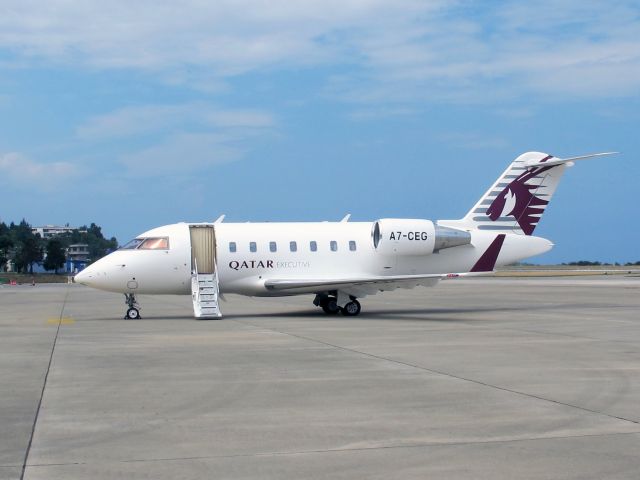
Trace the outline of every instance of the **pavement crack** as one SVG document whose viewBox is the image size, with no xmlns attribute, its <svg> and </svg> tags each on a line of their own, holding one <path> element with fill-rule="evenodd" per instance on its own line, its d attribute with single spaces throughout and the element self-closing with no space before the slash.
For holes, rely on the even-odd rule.
<svg viewBox="0 0 640 480">
<path fill-rule="evenodd" d="M 21 471 L 20 480 L 24 479 L 26 469 L 30 452 L 32 445 L 36 427 L 40 412 L 44 395 L 46 388 L 49 374 L 62 323 L 62 321 L 70 290 L 68 286 L 67 286 L 59 316 L 55 334 L 51 350 L 39 399 L 26 450 Z"/>
<path fill-rule="evenodd" d="M 377 355 L 359 350 L 334 344 L 302 335 L 295 334 L 239 320 L 233 320 L 235 322 L 267 330 L 307 341 L 318 343 L 330 347 L 384 361 L 417 369 L 438 375 L 472 383 L 489 388 L 551 403 L 568 407 L 618 420 L 625 421 L 639 426 L 640 420 L 635 420 L 572 404 L 504 387 L 435 369 L 430 368 L 415 364 Z"/>
</svg>

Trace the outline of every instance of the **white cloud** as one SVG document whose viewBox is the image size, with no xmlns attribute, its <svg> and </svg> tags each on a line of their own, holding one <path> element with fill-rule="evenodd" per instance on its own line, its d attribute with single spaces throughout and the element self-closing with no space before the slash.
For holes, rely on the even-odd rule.
<svg viewBox="0 0 640 480">
<path fill-rule="evenodd" d="M 472 132 L 454 132 L 450 133 L 442 134 L 437 135 L 437 139 L 447 144 L 456 148 L 475 150 L 481 150 L 485 149 L 492 150 L 499 150 L 509 146 L 508 142 L 502 138 L 494 137 Z"/>
<path fill-rule="evenodd" d="M 407 22 L 408 27 L 388 30 L 377 36 L 365 35 L 354 39 L 365 58 L 357 83 L 341 77 L 331 86 L 330 91 L 353 101 L 366 103 L 390 101 L 417 102 L 497 103 L 517 97 L 560 95 L 568 98 L 636 96 L 640 85 L 640 6 L 612 9 L 607 3 L 566 1 L 562 2 L 508 3 L 499 8 L 476 6 L 477 12 L 468 12 L 463 8 L 444 9 L 422 22 Z"/>
<path fill-rule="evenodd" d="M 38 188 L 53 189 L 59 187 L 57 183 L 69 178 L 74 177 L 80 173 L 73 164 L 66 162 L 53 162 L 47 163 L 34 161 L 22 154 L 15 152 L 0 154 L 0 182 L 10 186 L 23 186 L 26 188 L 32 188 L 36 185 Z"/>
<path fill-rule="evenodd" d="M 106 114 L 92 117 L 78 127 L 76 131 L 78 137 L 87 140 L 96 140 L 108 138 L 135 136 L 169 128 L 183 122 L 185 116 L 188 112 L 188 106 L 182 105 L 144 105 L 146 106 L 125 107 Z"/>
<path fill-rule="evenodd" d="M 418 113 L 417 109 L 406 107 L 381 107 L 377 108 L 364 108 L 353 111 L 349 113 L 349 117 L 354 120 L 364 121 L 377 119 L 381 117 L 401 117 L 414 115 Z"/>
<path fill-rule="evenodd" d="M 134 137 L 152 133 L 157 133 L 196 128 L 202 130 L 239 128 L 254 129 L 267 129 L 275 126 L 276 122 L 272 115 L 265 111 L 245 109 L 222 109 L 212 105 L 203 103 L 187 103 L 171 105 L 146 105 L 126 107 L 105 114 L 92 117 L 77 128 L 76 133 L 79 138 L 85 140 L 97 140 L 124 137 Z"/>
<path fill-rule="evenodd" d="M 130 151 L 116 156 L 118 162 L 126 167 L 126 174 L 132 176 L 160 176 L 169 174 L 186 175 L 207 169 L 214 165 L 241 159 L 247 152 L 246 145 L 257 138 L 272 135 L 276 132 L 276 122 L 273 116 L 266 111 L 247 109 L 224 109 L 202 102 L 170 105 L 146 105 L 122 108 L 105 114 L 92 117 L 77 128 L 76 134 L 79 139 L 88 143 L 127 138 L 152 145 L 132 151 L 130 145 L 123 144 Z"/>
<path fill-rule="evenodd" d="M 138 176 L 147 178 L 168 175 L 190 175 L 195 172 L 202 171 L 213 166 L 237 160 L 245 154 L 244 149 L 238 145 L 235 137 L 231 135 L 182 133 L 168 137 L 158 145 L 136 152 L 122 155 L 119 161 L 126 167 L 129 176 Z"/>
<path fill-rule="evenodd" d="M 292 2 L 288 0 L 222 0 L 214 2 L 187 1 L 178 3 L 139 1 L 86 2 L 5 0 L 0 15 L 0 48 L 11 52 L 17 63 L 31 60 L 39 65 L 44 61 L 98 68 L 124 68 L 152 71 L 165 83 L 188 83 L 195 88 L 219 91 L 237 74 L 316 66 L 334 67 L 328 91 L 342 99 L 369 104 L 432 102 L 492 102 L 519 97 L 554 94 L 570 98 L 635 96 L 640 87 L 640 5 L 634 0 L 623 0 L 612 3 L 593 0 L 543 0 L 536 2 L 464 2 L 456 0 L 395 0 L 335 0 Z"/>
<path fill-rule="evenodd" d="M 228 128 L 233 127 L 256 128 L 268 128 L 273 127 L 275 123 L 273 118 L 269 113 L 253 110 L 215 110 L 205 114 L 205 120 L 214 126 Z"/>
<path fill-rule="evenodd" d="M 221 77 L 283 62 L 315 63 L 332 54 L 331 36 L 340 30 L 363 26 L 377 18 L 423 12 L 431 4 L 436 5 L 441 2 L 398 1 L 392 5 L 382 0 L 333 0 L 298 2 L 275 0 L 268 2 L 256 0 L 223 0 L 215 2 L 188 0 L 178 3 L 160 3 L 150 0 L 135 2 L 116 0 L 109 2 L 88 1 L 81 4 L 61 0 L 39 1 L 9 0 L 4 2 L 0 23 L 0 45 L 20 51 L 29 56 L 51 58 L 62 61 L 80 61 L 100 67 L 164 68 L 179 65 L 209 66 Z"/>
</svg>

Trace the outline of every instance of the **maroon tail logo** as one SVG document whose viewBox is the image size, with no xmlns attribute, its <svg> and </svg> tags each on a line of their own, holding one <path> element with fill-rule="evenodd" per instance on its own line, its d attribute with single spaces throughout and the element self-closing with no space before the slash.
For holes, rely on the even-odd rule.
<svg viewBox="0 0 640 480">
<path fill-rule="evenodd" d="M 516 219 L 522 230 L 527 236 L 532 234 L 546 206 L 549 202 L 540 198 L 531 193 L 539 187 L 536 185 L 529 185 L 527 182 L 538 175 L 554 167 L 548 166 L 540 168 L 536 167 L 530 168 L 515 179 L 501 191 L 488 208 L 486 214 L 493 221 L 505 216 L 512 216 Z"/>
</svg>

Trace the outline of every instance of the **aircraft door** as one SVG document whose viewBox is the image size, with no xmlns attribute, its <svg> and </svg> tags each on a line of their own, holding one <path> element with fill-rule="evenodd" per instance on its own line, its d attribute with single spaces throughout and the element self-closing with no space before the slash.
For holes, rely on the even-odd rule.
<svg viewBox="0 0 640 480">
<path fill-rule="evenodd" d="M 215 230 L 213 225 L 190 225 L 191 255 L 191 266 L 192 272 L 197 272 L 200 274 L 211 274 L 215 273 L 216 246 L 215 235 Z"/>
</svg>

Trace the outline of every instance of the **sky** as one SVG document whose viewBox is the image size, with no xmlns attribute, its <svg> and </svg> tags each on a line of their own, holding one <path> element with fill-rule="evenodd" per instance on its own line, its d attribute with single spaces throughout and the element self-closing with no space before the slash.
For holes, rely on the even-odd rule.
<svg viewBox="0 0 640 480">
<path fill-rule="evenodd" d="M 121 243 L 152 227 L 180 221 L 212 221 L 224 213 L 227 221 L 305 221 L 338 220 L 350 212 L 354 221 L 371 221 L 381 218 L 453 219 L 462 217 L 515 157 L 530 150 L 566 157 L 602 151 L 620 151 L 620 155 L 580 162 L 565 175 L 535 234 L 551 239 L 557 247 L 532 262 L 553 263 L 585 259 L 623 262 L 640 260 L 638 212 L 640 125 L 640 3 L 636 1 L 546 0 L 530 2 L 333 0 L 291 2 L 286 0 L 137 1 L 1 0 L 0 17 L 0 221 L 28 220 L 32 224 L 100 224 L 106 236 L 116 236 Z"/>
</svg>

